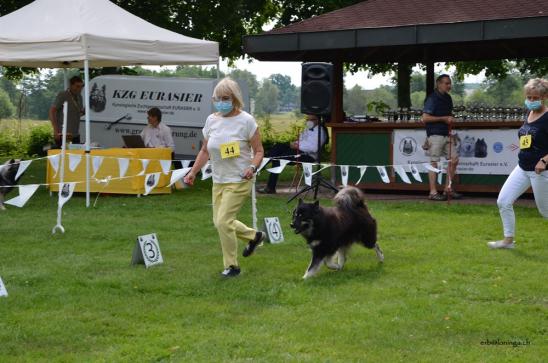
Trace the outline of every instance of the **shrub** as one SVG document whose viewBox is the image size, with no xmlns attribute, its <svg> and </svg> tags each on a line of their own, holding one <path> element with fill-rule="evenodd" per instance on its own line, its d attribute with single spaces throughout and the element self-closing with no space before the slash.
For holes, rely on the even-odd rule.
<svg viewBox="0 0 548 363">
<path fill-rule="evenodd" d="M 22 138 L 18 137 L 18 136 L 14 129 L 4 128 L 0 134 L 0 157 L 21 157 L 25 156 L 25 150 L 23 146 Z"/>
<path fill-rule="evenodd" d="M 53 143 L 52 128 L 50 124 L 45 124 L 43 125 L 35 126 L 31 129 L 27 144 L 26 153 L 27 151 L 28 156 L 45 156 L 44 146 Z"/>
</svg>

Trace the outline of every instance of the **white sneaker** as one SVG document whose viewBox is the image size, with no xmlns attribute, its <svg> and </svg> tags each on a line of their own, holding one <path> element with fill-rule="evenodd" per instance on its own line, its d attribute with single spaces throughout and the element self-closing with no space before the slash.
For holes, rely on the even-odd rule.
<svg viewBox="0 0 548 363">
<path fill-rule="evenodd" d="M 494 249 L 514 249 L 515 247 L 515 241 L 510 242 L 512 243 L 507 243 L 502 240 L 498 240 L 500 241 L 488 242 L 487 244 L 489 248 Z"/>
</svg>

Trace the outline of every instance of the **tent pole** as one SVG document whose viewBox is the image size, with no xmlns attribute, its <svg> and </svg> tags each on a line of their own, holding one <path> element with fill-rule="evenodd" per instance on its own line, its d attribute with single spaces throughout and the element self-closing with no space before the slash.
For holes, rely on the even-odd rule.
<svg viewBox="0 0 548 363">
<path fill-rule="evenodd" d="M 64 90 L 67 90 L 68 88 L 68 82 L 67 69 L 65 68 L 63 68 L 64 82 Z"/>
<path fill-rule="evenodd" d="M 84 73 L 85 81 L 84 85 L 85 91 L 85 102 L 84 100 L 85 108 L 85 126 L 86 138 L 85 142 L 86 166 L 86 207 L 90 207 L 90 121 L 89 98 L 89 61 L 86 59 L 84 62 Z"/>
</svg>

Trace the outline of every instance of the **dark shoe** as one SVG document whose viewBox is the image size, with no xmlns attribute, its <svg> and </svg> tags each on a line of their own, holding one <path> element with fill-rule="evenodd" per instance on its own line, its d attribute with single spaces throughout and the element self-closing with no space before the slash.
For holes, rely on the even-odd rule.
<svg viewBox="0 0 548 363">
<path fill-rule="evenodd" d="M 258 193 L 265 194 L 276 194 L 276 190 L 268 188 L 266 186 L 262 188 L 257 190 Z"/>
<path fill-rule="evenodd" d="M 242 255 L 244 256 L 242 257 L 247 257 L 251 255 L 259 244 L 263 242 L 266 237 L 266 233 L 261 231 L 257 231 L 254 239 L 250 241 L 243 251 Z"/>
<path fill-rule="evenodd" d="M 235 277 L 239 275 L 241 271 L 239 267 L 233 266 L 232 265 L 230 266 L 221 272 L 221 276 L 226 278 Z"/>
<path fill-rule="evenodd" d="M 463 195 L 454 191 L 451 191 L 449 195 L 450 195 L 451 199 L 456 199 L 454 200 L 462 199 Z M 447 192 L 444 192 L 444 196 L 447 200 Z"/>
<path fill-rule="evenodd" d="M 444 194 L 437 193 L 435 194 L 430 194 L 428 198 L 429 200 L 436 201 L 445 201 L 447 200 L 447 196 Z"/>
</svg>

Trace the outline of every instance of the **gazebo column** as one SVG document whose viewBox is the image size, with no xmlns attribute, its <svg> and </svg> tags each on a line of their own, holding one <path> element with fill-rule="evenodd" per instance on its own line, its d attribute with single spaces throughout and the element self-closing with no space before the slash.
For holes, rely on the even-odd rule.
<svg viewBox="0 0 548 363">
<path fill-rule="evenodd" d="M 403 63 L 399 62 L 397 66 L 397 79 L 398 77 L 397 85 L 398 107 L 403 107 L 407 108 L 411 107 L 410 88 L 411 73 L 412 69 L 411 65 L 407 63 Z"/>
<path fill-rule="evenodd" d="M 333 62 L 332 94 L 331 122 L 343 122 L 343 86 L 344 88 L 343 79 L 343 62 L 338 60 Z"/>
<path fill-rule="evenodd" d="M 434 88 L 434 62 L 430 60 L 426 62 L 426 95 L 428 95 L 433 92 Z"/>
</svg>

